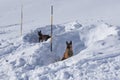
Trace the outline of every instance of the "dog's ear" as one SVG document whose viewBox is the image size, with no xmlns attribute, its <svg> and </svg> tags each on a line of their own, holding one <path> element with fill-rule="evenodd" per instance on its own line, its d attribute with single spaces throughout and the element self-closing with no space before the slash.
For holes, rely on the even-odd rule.
<svg viewBox="0 0 120 80">
<path fill-rule="evenodd" d="M 72 44 L 72 41 L 70 41 L 70 44 Z"/>
<path fill-rule="evenodd" d="M 38 35 L 42 34 L 41 33 L 41 29 L 39 32 L 38 30 Z"/>
<path fill-rule="evenodd" d="M 41 34 L 41 30 L 37 32 L 39 33 L 40 34 Z"/>
<path fill-rule="evenodd" d="M 66 41 L 67 46 L 68 45 L 68 41 Z"/>
</svg>

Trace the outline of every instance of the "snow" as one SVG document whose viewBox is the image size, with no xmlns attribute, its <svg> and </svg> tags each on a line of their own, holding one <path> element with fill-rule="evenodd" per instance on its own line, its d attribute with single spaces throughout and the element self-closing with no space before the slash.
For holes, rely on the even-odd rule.
<svg viewBox="0 0 120 80">
<path fill-rule="evenodd" d="M 116 35 L 118 33 L 116 32 L 115 27 L 112 27 L 104 23 L 102 23 L 97 25 L 90 25 L 95 28 L 92 28 L 87 26 L 88 29 L 85 29 L 83 28 L 83 30 L 82 33 L 79 34 L 81 35 L 81 39 L 86 41 L 85 43 L 86 43 L 86 45 L 90 45 L 90 44 L 93 44 L 94 42 L 105 39 L 107 36 L 110 36 L 110 35 Z M 83 36 L 86 34 L 86 36 L 85 37 L 82 37 L 82 34 L 83 34 Z M 86 33 L 86 32 L 88 32 Z M 87 31 L 86 30 L 87 30 Z M 102 33 L 101 32 L 102 32 Z M 84 33 L 84 34 L 83 33 Z M 89 34 L 88 34 L 89 33 Z"/>
<path fill-rule="evenodd" d="M 0 33 L 0 80 L 120 80 L 120 28 L 119 19 L 120 21 L 119 15 L 120 11 L 119 10 L 120 6 L 119 5 L 119 0 L 91 0 L 93 1 L 87 0 L 70 0 L 72 1 L 64 0 L 55 0 L 51 1 L 45 0 L 29 0 L 23 1 L 24 7 L 24 13 L 23 34 L 24 35 L 20 36 L 20 9 L 21 1 L 12 0 L 6 1 L 8 0 L 1 0 L 0 3 Z M 50 36 L 50 31 L 51 27 L 48 19 L 50 15 L 47 15 L 50 13 L 49 8 L 51 2 L 55 7 L 55 14 L 54 22 L 57 23 L 53 25 L 53 52 L 50 51 L 50 39 L 43 42 L 39 42 L 38 36 L 37 32 L 41 30 L 43 34 L 49 34 Z M 73 52 L 73 56 L 65 60 L 61 61 L 65 51 L 66 47 L 66 41 L 72 41 Z M 17 3 L 14 6 L 13 3 Z M 61 23 L 63 24 L 56 24 Z"/>
<path fill-rule="evenodd" d="M 46 34 L 50 34 L 50 26 L 48 25 L 44 27 L 39 27 L 32 31 L 25 34 L 21 37 L 17 36 L 16 37 L 10 36 L 14 34 L 13 32 L 7 33 L 5 33 L 9 35 L 8 38 L 3 37 L 0 42 L 1 43 L 0 48 L 0 76 L 1 80 L 34 80 L 65 80 L 107 80 L 119 80 L 120 78 L 120 49 L 119 50 L 120 44 L 119 46 L 120 41 L 119 30 L 120 32 L 119 26 L 111 26 L 103 22 L 97 23 L 97 25 L 95 24 L 85 26 L 79 23 L 77 22 L 79 21 L 73 21 L 75 22 L 71 22 L 62 24 L 54 25 L 53 28 L 53 52 L 50 51 L 50 39 L 46 41 L 38 43 L 38 36 L 37 31 L 42 30 L 42 33 Z M 73 42 L 73 48 L 74 56 L 70 58 L 63 61 L 60 60 L 63 56 L 66 46 L 65 42 L 72 40 Z M 14 25 L 11 29 L 15 29 Z"/>
</svg>

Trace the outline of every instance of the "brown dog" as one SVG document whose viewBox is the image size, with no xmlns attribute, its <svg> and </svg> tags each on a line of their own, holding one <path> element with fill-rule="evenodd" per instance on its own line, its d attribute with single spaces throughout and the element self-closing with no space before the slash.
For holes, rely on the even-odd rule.
<svg viewBox="0 0 120 80">
<path fill-rule="evenodd" d="M 40 42 L 46 41 L 50 38 L 52 37 L 48 35 L 44 35 L 41 33 L 41 29 L 40 31 L 38 31 L 39 38 L 39 42 Z"/>
<path fill-rule="evenodd" d="M 63 60 L 68 58 L 72 56 L 73 56 L 72 43 L 72 42 L 71 40 L 69 44 L 66 40 L 66 46 L 67 44 L 66 50 L 62 59 Z"/>
</svg>

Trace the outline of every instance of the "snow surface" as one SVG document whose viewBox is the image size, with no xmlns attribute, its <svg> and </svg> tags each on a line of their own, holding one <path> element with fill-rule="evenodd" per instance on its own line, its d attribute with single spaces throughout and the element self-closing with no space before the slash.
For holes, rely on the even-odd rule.
<svg viewBox="0 0 120 80">
<path fill-rule="evenodd" d="M 120 1 L 118 0 L 61 0 L 38 0 L 32 1 L 34 0 L 28 0 L 22 1 L 24 5 L 24 13 L 23 34 L 24 35 L 20 36 L 20 9 L 21 1 L 13 0 L 0 0 L 0 57 L 0 80 L 120 80 L 120 26 L 116 25 L 120 25 L 119 20 L 120 22 L 120 15 L 119 17 L 120 11 L 119 12 L 120 5 Z M 50 51 L 50 39 L 46 41 L 38 43 L 38 31 L 41 30 L 45 34 L 50 34 L 50 22 L 49 17 L 50 19 L 50 4 L 53 4 L 55 7 L 54 18 L 54 22 L 56 25 L 53 26 L 53 52 Z M 66 48 L 66 42 L 71 40 L 73 41 L 73 48 L 74 56 L 71 57 L 61 62 L 63 55 Z M 63 23 L 59 25 L 58 23 Z"/>
<path fill-rule="evenodd" d="M 53 26 L 53 51 L 51 54 L 50 47 L 50 39 L 46 41 L 39 43 L 38 40 L 38 36 L 37 31 L 41 30 L 45 34 L 50 34 L 50 26 L 41 27 L 39 26 L 34 30 L 23 35 L 22 37 L 16 36 L 18 32 L 13 29 L 17 29 L 13 26 L 9 27 L 1 27 L 1 31 L 5 29 L 6 30 L 4 33 L 0 34 L 1 35 L 0 44 L 0 80 L 120 80 L 120 31 L 120 27 L 118 26 L 112 26 L 102 22 L 95 24 L 84 26 L 76 21 L 75 22 L 67 23 L 56 25 Z M 74 56 L 70 58 L 63 61 L 60 60 L 63 56 L 66 46 L 65 42 L 72 40 L 73 42 L 73 48 Z"/>
</svg>

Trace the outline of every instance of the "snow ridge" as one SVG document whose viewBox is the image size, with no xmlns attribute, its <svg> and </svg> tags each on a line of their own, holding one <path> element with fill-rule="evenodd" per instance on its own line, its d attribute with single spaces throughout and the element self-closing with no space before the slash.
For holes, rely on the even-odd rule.
<svg viewBox="0 0 120 80">
<path fill-rule="evenodd" d="M 120 28 L 117 26 L 112 26 L 107 24 L 103 22 L 96 25 L 96 24 L 89 25 L 85 26 L 76 21 L 68 23 L 56 25 L 53 26 L 53 51 L 51 54 L 50 49 L 50 39 L 46 41 L 38 43 L 38 36 L 37 32 L 40 30 L 45 34 L 50 34 L 50 25 L 48 25 L 44 27 L 39 27 L 32 31 L 24 34 L 22 37 L 14 36 L 16 37 L 10 36 L 18 32 L 10 32 L 7 40 L 4 36 L 0 41 L 0 78 L 4 80 L 107 80 L 111 80 L 111 79 L 115 80 L 119 80 L 120 78 L 120 49 L 119 50 L 120 44 L 119 46 L 120 40 L 120 34 L 119 36 Z M 66 41 L 70 41 L 71 39 L 73 42 L 73 48 L 74 56 L 70 58 L 63 61 L 61 61 L 61 59 L 64 53 L 66 46 Z M 14 25 L 12 28 L 12 26 L 7 30 L 12 29 L 10 30 L 15 29 Z M 110 76 L 107 75 L 109 74 Z"/>
</svg>

